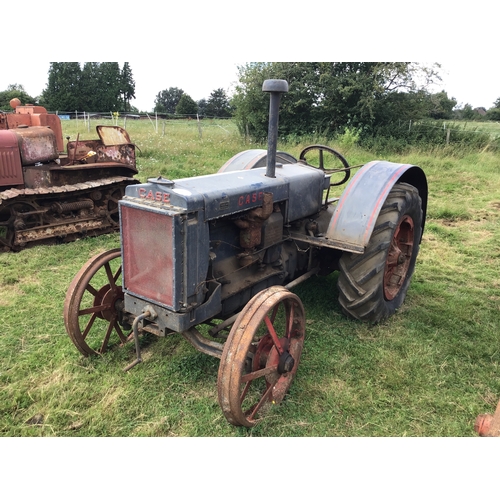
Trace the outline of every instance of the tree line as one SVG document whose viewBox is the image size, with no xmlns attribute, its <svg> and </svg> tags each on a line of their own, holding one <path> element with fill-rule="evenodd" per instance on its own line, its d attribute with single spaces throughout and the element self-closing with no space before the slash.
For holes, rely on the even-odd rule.
<svg viewBox="0 0 500 500">
<path fill-rule="evenodd" d="M 51 62 L 48 74 L 48 82 L 40 97 L 40 104 L 52 111 L 60 110 L 69 111 L 77 110 L 96 111 L 131 111 L 130 100 L 135 98 L 135 83 L 129 63 L 125 62 L 121 69 L 117 62 L 84 62 L 83 67 L 77 62 Z"/>
<path fill-rule="evenodd" d="M 130 64 L 126 61 L 121 68 L 117 62 L 87 62 L 82 65 L 77 62 L 52 62 L 49 67 L 47 84 L 41 95 L 36 97 L 30 96 L 25 90 L 23 85 L 16 83 L 9 85 L 5 91 L 0 92 L 0 110 L 10 110 L 10 100 L 17 98 L 24 104 L 28 103 L 45 106 L 49 111 L 72 111 L 77 110 L 91 112 L 109 111 L 114 112 L 140 112 L 137 108 L 131 105 L 130 101 L 135 98 L 135 82 Z M 207 99 L 202 99 L 196 102 L 183 90 L 176 87 L 170 87 L 157 93 L 153 112 L 175 115 L 199 115 L 225 118 L 232 116 L 233 110 L 226 92 L 221 88 L 214 90 Z"/>
<path fill-rule="evenodd" d="M 264 62 L 247 64 L 238 68 L 239 81 L 231 97 L 221 88 L 214 90 L 208 98 L 195 101 L 183 90 L 177 87 L 169 87 L 158 92 L 154 101 L 154 112 L 170 115 L 185 116 L 233 117 L 242 133 L 262 141 L 267 135 L 269 96 L 262 92 L 262 82 L 272 77 L 289 81 L 289 92 L 282 96 L 280 110 L 280 135 L 285 138 L 313 134 L 330 137 L 348 130 L 354 130 L 362 136 L 389 135 L 396 133 L 394 124 L 426 119 L 500 120 L 500 97 L 490 109 L 473 109 L 469 104 L 457 109 L 457 100 L 444 92 L 430 93 L 428 87 L 439 80 L 439 65 L 426 66 L 407 62 L 386 63 L 382 62 Z M 41 104 L 51 111 L 64 111 L 83 110 L 91 112 L 103 111 L 138 112 L 129 102 L 135 98 L 135 83 L 130 65 L 126 61 L 121 68 L 117 62 L 89 62 L 81 64 L 76 62 L 52 62 L 49 69 L 47 86 L 39 97 L 33 98 L 26 93 L 22 85 L 13 84 L 0 94 L 0 109 L 9 110 L 9 100 L 16 96 L 24 103 Z"/>
<path fill-rule="evenodd" d="M 221 88 L 212 91 L 208 99 L 202 99 L 196 102 L 187 94 L 183 90 L 176 87 L 170 87 L 170 88 L 160 91 L 155 98 L 155 103 L 154 112 L 163 113 L 174 115 L 185 115 L 227 118 L 232 116 L 233 110 L 229 99 L 225 91 Z"/>
<path fill-rule="evenodd" d="M 424 119 L 496 119 L 500 110 L 500 98 L 493 107 L 482 115 L 468 105 L 463 109 L 457 109 L 457 101 L 445 92 L 431 93 L 427 89 L 440 80 L 438 64 L 428 66 L 407 62 L 386 63 L 382 62 L 357 62 L 353 63 L 335 62 L 276 62 L 272 63 L 249 63 L 239 68 L 239 81 L 231 101 L 235 111 L 234 115 L 241 132 L 262 140 L 267 136 L 267 118 L 269 97 L 262 92 L 262 82 L 269 78 L 286 79 L 289 83 L 289 92 L 282 95 L 280 107 L 280 134 L 282 138 L 309 135 L 332 137 L 348 130 L 355 130 L 360 137 L 387 136 L 398 136 L 400 124 Z"/>
<path fill-rule="evenodd" d="M 10 99 L 17 98 L 24 104 L 41 105 L 54 112 L 59 110 L 64 111 L 84 110 L 89 111 L 131 111 L 130 100 L 135 98 L 135 83 L 129 63 L 125 62 L 121 69 L 117 62 L 85 62 L 82 67 L 79 62 L 51 62 L 49 68 L 47 85 L 40 96 L 33 97 L 26 92 L 22 84 L 16 83 L 9 85 L 7 89 L 0 93 L 0 110 L 10 110 Z"/>
</svg>

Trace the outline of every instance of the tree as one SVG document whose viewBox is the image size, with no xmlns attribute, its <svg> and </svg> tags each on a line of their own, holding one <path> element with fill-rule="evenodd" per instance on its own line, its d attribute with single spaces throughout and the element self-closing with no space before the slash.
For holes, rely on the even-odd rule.
<svg viewBox="0 0 500 500">
<path fill-rule="evenodd" d="M 331 136 L 347 127 L 357 128 L 366 133 L 372 133 L 378 127 L 398 118 L 401 112 L 400 105 L 409 105 L 404 113 L 408 115 L 415 113 L 422 114 L 423 98 L 422 90 L 430 82 L 438 78 L 437 67 L 422 67 L 414 63 L 346 62 L 280 62 L 276 63 L 251 63 L 239 68 L 239 80 L 232 103 L 236 108 L 235 115 L 240 132 L 246 130 L 258 140 L 263 140 L 267 134 L 269 97 L 262 92 L 262 82 L 269 78 L 286 79 L 289 84 L 289 92 L 282 96 L 280 114 L 280 131 L 283 136 L 301 136 L 305 134 L 318 134 Z M 410 98 L 399 96 L 395 98 L 395 94 L 409 94 Z M 418 86 L 416 81 L 423 81 Z"/>
<path fill-rule="evenodd" d="M 494 103 L 493 107 L 487 110 L 486 115 L 486 119 L 494 121 L 500 121 L 500 98 L 498 98 Z"/>
<path fill-rule="evenodd" d="M 206 116 L 207 100 L 204 98 L 197 102 L 198 108 L 198 114 L 201 116 Z"/>
<path fill-rule="evenodd" d="M 102 62 L 99 67 L 99 80 L 100 90 L 98 94 L 98 106 L 101 111 L 120 111 L 122 108 L 121 93 L 122 85 L 122 81 L 120 68 L 118 62 Z"/>
<path fill-rule="evenodd" d="M 82 109 L 80 100 L 81 92 L 81 70 L 79 62 L 52 62 L 49 69 L 47 86 L 42 93 L 42 102 L 48 109 L 54 111 L 59 110 L 70 111 Z"/>
<path fill-rule="evenodd" d="M 476 114 L 471 104 L 467 103 L 462 108 L 458 110 L 459 118 L 465 120 L 472 120 L 474 119 Z"/>
<path fill-rule="evenodd" d="M 82 71 L 80 94 L 81 99 L 79 105 L 79 110 L 92 111 L 100 111 L 99 103 L 100 85 L 100 63 L 96 62 L 85 62 Z"/>
<path fill-rule="evenodd" d="M 175 109 L 175 113 L 179 115 L 196 115 L 198 111 L 198 105 L 189 95 L 184 93 L 181 97 Z"/>
<path fill-rule="evenodd" d="M 223 89 L 219 87 L 219 89 L 213 91 L 210 96 L 207 102 L 206 109 L 206 115 L 216 117 L 231 117 L 231 108 L 228 97 Z"/>
<path fill-rule="evenodd" d="M 174 114 L 176 111 L 176 107 L 185 91 L 176 87 L 171 87 L 168 89 L 166 89 L 158 93 L 155 99 L 155 105 L 154 110 L 155 112 L 166 113 Z"/>
<path fill-rule="evenodd" d="M 135 98 L 135 82 L 133 78 L 132 71 L 128 62 L 125 62 L 122 69 L 121 74 L 121 90 L 124 107 L 124 111 L 130 111 L 130 100 Z"/>
<path fill-rule="evenodd" d="M 63 63 L 55 62 L 50 64 L 48 83 L 42 94 L 43 104 L 51 110 L 78 111 L 118 111 L 130 108 L 129 100 L 135 96 L 135 83 L 132 77 L 132 73 L 129 63 L 124 63 L 123 71 L 117 62 L 85 62 L 82 69 L 79 63 Z"/>
<path fill-rule="evenodd" d="M 10 106 L 10 101 L 15 98 L 19 99 L 23 105 L 30 104 L 37 104 L 37 100 L 29 95 L 25 90 L 23 85 L 15 83 L 16 84 L 10 84 L 5 91 L 0 92 L 0 110 L 11 111 L 12 109 Z"/>
<path fill-rule="evenodd" d="M 429 105 L 430 103 L 429 115 L 431 118 L 438 119 L 448 119 L 452 118 L 453 114 L 453 110 L 457 105 L 457 100 L 454 98 L 449 98 L 445 91 L 441 91 L 441 92 L 429 95 Z"/>
<path fill-rule="evenodd" d="M 495 107 L 488 109 L 486 113 L 486 118 L 487 120 L 496 121 L 500 121 L 500 107 Z"/>
</svg>

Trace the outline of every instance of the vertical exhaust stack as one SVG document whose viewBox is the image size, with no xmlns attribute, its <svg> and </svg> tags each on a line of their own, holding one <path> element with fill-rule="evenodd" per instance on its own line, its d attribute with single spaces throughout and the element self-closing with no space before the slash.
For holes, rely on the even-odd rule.
<svg viewBox="0 0 500 500">
<path fill-rule="evenodd" d="M 266 176 L 273 178 L 275 177 L 275 170 L 278 132 L 279 110 L 280 98 L 282 93 L 288 92 L 288 84 L 287 80 L 272 79 L 264 81 L 262 91 L 270 93 L 269 126 L 268 131 L 268 142 L 267 165 Z"/>
</svg>

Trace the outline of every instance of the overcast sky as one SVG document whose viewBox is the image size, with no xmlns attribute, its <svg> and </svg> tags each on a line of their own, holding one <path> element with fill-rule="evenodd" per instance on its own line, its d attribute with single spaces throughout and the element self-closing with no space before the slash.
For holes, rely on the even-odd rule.
<svg viewBox="0 0 500 500">
<path fill-rule="evenodd" d="M 22 84 L 30 96 L 37 97 L 47 85 L 49 61 L 129 61 L 136 85 L 136 99 L 130 103 L 142 111 L 152 111 L 157 93 L 170 87 L 180 87 L 196 101 L 208 97 L 213 90 L 222 88 L 230 94 L 237 77 L 237 66 L 247 61 L 432 61 L 442 63 L 442 86 L 434 90 L 444 90 L 460 104 L 489 108 L 500 95 L 500 66 L 498 62 L 498 32 L 496 24 L 500 13 L 500 2 L 477 0 L 472 4 L 420 0 L 417 4 L 395 0 L 344 2 L 309 0 L 306 5 L 253 0 L 251 7 L 239 11 L 231 0 L 195 3 L 179 2 L 161 5 L 151 0 L 142 0 L 126 8 L 97 0 L 87 0 L 83 10 L 59 0 L 53 0 L 49 9 L 43 2 L 30 5 L 29 18 L 35 30 L 19 24 L 22 17 L 13 14 L 2 27 L 3 48 L 0 60 L 0 92 L 13 83 Z"/>
<path fill-rule="evenodd" d="M 244 62 L 198 60 L 189 59 L 186 63 L 174 61 L 159 65 L 143 60 L 129 60 L 136 86 L 136 99 L 130 103 L 141 111 L 149 112 L 153 109 L 155 96 L 162 90 L 172 87 L 181 88 L 196 101 L 208 97 L 213 90 L 223 88 L 229 95 L 237 79 L 237 67 Z M 485 65 L 480 61 L 465 64 L 457 61 L 442 61 L 442 86 L 434 90 L 446 90 L 449 97 L 455 97 L 459 105 L 468 103 L 475 107 L 482 106 L 489 109 L 500 96 L 500 65 L 496 64 Z M 29 67 L 25 64 L 11 64 L 7 71 L 0 71 L 0 91 L 6 89 L 9 84 L 22 84 L 29 95 L 36 98 L 46 86 L 50 61 L 32 61 Z"/>
</svg>

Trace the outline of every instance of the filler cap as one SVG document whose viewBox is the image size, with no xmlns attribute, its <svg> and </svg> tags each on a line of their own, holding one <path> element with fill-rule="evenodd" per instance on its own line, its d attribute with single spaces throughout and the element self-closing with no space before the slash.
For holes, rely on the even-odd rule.
<svg viewBox="0 0 500 500">
<path fill-rule="evenodd" d="M 276 79 L 268 79 L 270 80 L 266 80 L 263 82 L 262 91 L 265 92 L 288 92 L 288 83 L 286 80 Z"/>
</svg>

